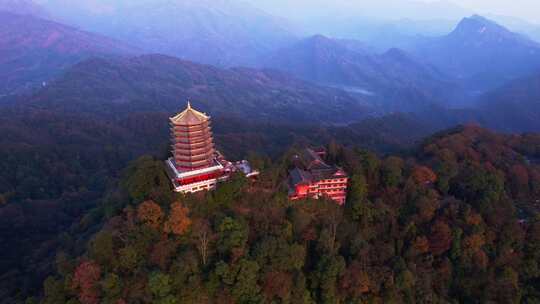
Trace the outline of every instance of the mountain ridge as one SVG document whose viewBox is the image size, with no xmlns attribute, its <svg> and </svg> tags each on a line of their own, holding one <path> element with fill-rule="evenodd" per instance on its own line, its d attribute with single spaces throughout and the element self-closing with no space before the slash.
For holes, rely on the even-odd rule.
<svg viewBox="0 0 540 304">
<path fill-rule="evenodd" d="M 36 88 L 53 78 L 58 76 L 73 64 L 91 56 L 116 56 L 136 54 L 138 50 L 125 44 L 110 38 L 76 29 L 57 22 L 43 19 L 28 15 L 20 15 L 7 12 L 0 12 L 0 19 L 4 22 L 0 23 L 0 53 L 4 56 L 0 56 L 0 77 L 4 80 L 0 86 L 0 95 L 21 92 Z"/>
<path fill-rule="evenodd" d="M 323 35 L 315 35 L 300 41 L 293 45 L 275 52 L 264 64 L 264 66 L 285 71 L 301 78 L 319 83 L 363 92 L 364 97 L 386 111 L 413 111 L 431 104 L 447 104 L 448 93 L 457 89 L 446 76 L 435 68 L 416 60 L 413 56 L 402 50 L 392 49 L 380 55 L 358 47 L 350 48 L 350 41 L 329 38 Z"/>
<path fill-rule="evenodd" d="M 67 5 L 65 0 L 49 0 L 47 7 L 54 9 L 59 18 L 70 24 L 75 24 L 79 27 L 125 41 L 151 53 L 160 53 L 184 59 L 223 67 L 242 66 L 254 66 L 262 56 L 273 50 L 294 40 L 296 35 L 293 29 L 282 19 L 268 14 L 257 8 L 234 1 L 197 1 L 193 0 L 175 1 L 141 1 L 137 2 L 121 1 L 113 3 L 99 0 L 88 3 L 79 3 Z"/>
<path fill-rule="evenodd" d="M 411 51 L 418 56 L 424 59 L 444 72 L 459 79 L 472 90 L 484 91 L 495 88 L 513 79 L 527 75 L 540 67 L 540 44 L 520 34 L 515 33 L 489 19 L 474 14 L 472 17 L 464 18 L 450 34 L 440 37 L 423 39 Z"/>
<path fill-rule="evenodd" d="M 124 112 L 159 111 L 171 112 L 176 111 L 188 100 L 194 100 L 202 110 L 218 115 L 243 117 L 248 120 L 309 122 L 330 123 L 345 123 L 360 119 L 369 113 L 369 109 L 365 107 L 360 99 L 352 97 L 340 90 L 322 87 L 302 81 L 280 72 L 269 70 L 257 70 L 246 68 L 223 69 L 182 60 L 170 56 L 153 54 L 127 58 L 94 58 L 81 62 L 70 69 L 59 79 L 40 91 L 26 102 L 35 106 L 56 109 L 67 113 L 87 109 L 88 113 L 99 115 L 120 115 Z"/>
</svg>

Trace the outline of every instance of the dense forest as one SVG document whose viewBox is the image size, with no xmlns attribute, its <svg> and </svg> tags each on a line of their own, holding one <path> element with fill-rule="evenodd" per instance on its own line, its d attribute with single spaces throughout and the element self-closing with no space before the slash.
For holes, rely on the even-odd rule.
<svg viewBox="0 0 540 304">
<path fill-rule="evenodd" d="M 449 130 L 426 139 L 418 149 L 411 154 L 380 156 L 366 150 L 329 143 L 327 160 L 339 164 L 352 176 L 347 203 L 343 208 L 326 200 L 287 201 L 284 180 L 294 148 L 275 160 L 253 154 L 250 161 L 264 172 L 258 181 L 250 181 L 238 176 L 220 186 L 217 191 L 198 195 L 184 196 L 171 193 L 161 159 L 148 156 L 139 158 L 125 170 L 118 184 L 110 187 L 105 198 L 60 240 L 62 250 L 56 254 L 56 272 L 44 281 L 42 295 L 26 299 L 28 303 L 361 303 L 535 303 L 540 301 L 540 200 L 540 168 L 537 162 L 540 156 L 540 137 L 536 135 L 499 135 L 471 125 Z"/>
<path fill-rule="evenodd" d="M 42 281 L 51 271 L 56 249 L 62 245 L 59 241 L 73 225 L 100 201 L 109 188 L 114 186 L 121 177 L 121 173 L 130 161 L 142 155 L 150 155 L 164 160 L 168 154 L 169 132 L 166 123 L 171 113 L 163 112 L 124 113 L 118 117 L 107 117 L 84 111 L 68 114 L 26 105 L 22 98 L 6 98 L 0 109 L 0 164 L 0 302 L 12 304 L 15 298 L 40 291 Z M 238 119 L 219 116 L 213 118 L 215 140 L 219 148 L 229 159 L 236 160 L 255 154 L 277 159 L 292 145 L 322 145 L 334 140 L 347 145 L 358 145 L 375 151 L 387 153 L 400 150 L 413 144 L 415 140 L 429 133 L 429 128 L 421 128 L 410 119 L 397 115 L 390 119 L 370 119 L 353 126 L 334 127 L 326 126 L 253 123 Z M 413 128 L 417 132 L 404 132 Z M 75 227 L 71 233 L 78 233 Z"/>
</svg>

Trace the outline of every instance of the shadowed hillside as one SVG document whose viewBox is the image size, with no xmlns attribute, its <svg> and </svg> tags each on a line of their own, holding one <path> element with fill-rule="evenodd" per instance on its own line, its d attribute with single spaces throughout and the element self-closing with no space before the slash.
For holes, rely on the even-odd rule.
<svg viewBox="0 0 540 304">
<path fill-rule="evenodd" d="M 0 11 L 0 77 L 2 81 L 0 85 L 0 95 L 16 92 L 20 92 L 41 86 L 45 82 L 59 75 L 74 64 L 92 56 L 103 56 L 132 54 L 136 53 L 135 49 L 117 41 L 98 35 L 86 32 L 54 22 L 27 15 L 19 15 Z"/>
<path fill-rule="evenodd" d="M 247 69 L 223 69 L 193 63 L 161 55 L 147 55 L 128 59 L 109 60 L 103 59 L 92 59 L 76 65 L 57 81 L 36 94 L 29 102 L 35 106 L 67 112 L 82 112 L 92 115 L 114 116 L 136 111 L 163 111 L 172 113 L 183 107 L 188 99 L 195 101 L 198 107 L 215 115 L 235 116 L 247 120 L 272 122 L 313 123 L 346 123 L 359 120 L 368 114 L 368 110 L 359 99 L 352 97 L 340 90 L 321 87 L 301 81 L 282 73 Z"/>
</svg>

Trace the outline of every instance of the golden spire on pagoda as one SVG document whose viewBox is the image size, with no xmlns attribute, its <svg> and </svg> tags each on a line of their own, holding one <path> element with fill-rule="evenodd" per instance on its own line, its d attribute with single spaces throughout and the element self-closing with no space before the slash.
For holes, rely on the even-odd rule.
<svg viewBox="0 0 540 304">
<path fill-rule="evenodd" d="M 187 103 L 187 108 L 183 111 L 170 119 L 173 124 L 180 125 L 195 125 L 203 123 L 209 120 L 210 117 L 203 113 L 196 110 L 191 107 L 191 103 L 189 100 Z"/>
</svg>

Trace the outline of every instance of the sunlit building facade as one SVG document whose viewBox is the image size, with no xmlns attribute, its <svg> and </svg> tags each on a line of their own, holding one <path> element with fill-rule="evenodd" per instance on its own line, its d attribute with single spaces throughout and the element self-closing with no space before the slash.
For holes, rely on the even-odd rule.
<svg viewBox="0 0 540 304">
<path fill-rule="evenodd" d="M 341 205 L 345 204 L 347 196 L 348 177 L 345 171 L 338 167 L 326 163 L 322 158 L 325 154 L 324 149 L 306 149 L 303 153 L 295 156 L 293 169 L 289 171 L 289 178 L 288 182 L 289 188 L 289 199 L 294 200 L 312 198 L 316 199 L 323 198 L 327 198 L 332 200 Z"/>
</svg>

